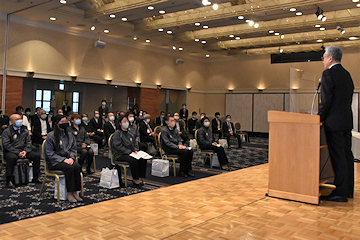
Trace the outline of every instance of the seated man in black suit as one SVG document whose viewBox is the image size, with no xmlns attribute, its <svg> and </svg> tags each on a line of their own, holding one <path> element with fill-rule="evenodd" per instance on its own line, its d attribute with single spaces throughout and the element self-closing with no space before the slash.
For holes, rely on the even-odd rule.
<svg viewBox="0 0 360 240">
<path fill-rule="evenodd" d="M 215 113 L 215 117 L 212 121 L 212 133 L 214 134 L 218 134 L 219 136 L 218 138 L 220 139 L 222 136 L 221 126 L 220 113 L 218 112 Z"/>
<path fill-rule="evenodd" d="M 36 147 L 36 144 L 39 148 L 45 139 L 46 139 L 47 135 L 51 130 L 50 126 L 47 120 L 46 110 L 40 110 L 40 115 L 35 115 L 32 119 L 31 128 L 32 126 L 32 134 L 31 139 L 32 137 L 32 142 Z"/>
<path fill-rule="evenodd" d="M 84 127 L 86 131 L 90 138 L 91 139 L 92 139 L 98 144 L 98 148 L 100 149 L 102 145 L 102 142 L 103 138 L 95 134 L 95 130 L 92 125 L 88 120 L 88 115 L 85 113 L 83 113 L 82 116 L 82 124 L 81 122 L 82 127 Z"/>
<path fill-rule="evenodd" d="M 109 137 L 116 131 L 116 126 L 114 113 L 110 112 L 108 114 L 108 120 L 104 125 L 105 144 L 106 145 L 107 145 Z"/>
<path fill-rule="evenodd" d="M 233 136 L 237 138 L 238 142 L 238 148 L 241 148 L 241 145 L 242 143 L 240 135 L 234 132 L 235 130 L 233 123 L 231 121 L 231 117 L 230 115 L 226 115 L 226 120 L 223 124 L 223 130 L 224 136 L 227 140 L 228 146 L 228 148 L 232 148 L 230 146 L 230 137 Z"/>
<path fill-rule="evenodd" d="M 193 111 L 195 112 L 192 112 L 192 118 L 188 120 L 188 126 L 187 126 L 189 134 L 193 137 L 194 137 L 196 129 L 196 124 L 198 120 L 197 117 L 197 112 Z"/>
<path fill-rule="evenodd" d="M 4 130 L 2 135 L 4 160 L 6 161 L 6 187 L 10 188 L 14 188 L 15 179 L 13 173 L 16 163 L 19 158 L 28 159 L 33 163 L 33 182 L 38 183 L 42 183 L 39 179 L 40 169 L 40 154 L 32 151 L 32 147 L 31 138 L 28 130 L 26 126 L 22 125 L 22 116 L 16 114 L 10 115 L 10 122 L 11 126 Z"/>
<path fill-rule="evenodd" d="M 152 128 L 150 124 L 150 116 L 149 114 L 145 114 L 144 117 L 144 119 L 139 122 L 140 141 L 140 142 L 144 143 L 148 142 L 150 143 L 154 143 L 155 135 Z"/>
<path fill-rule="evenodd" d="M 90 122 L 95 130 L 95 134 L 101 137 L 105 136 L 104 135 L 103 130 L 103 121 L 100 117 L 99 111 L 94 111 L 94 116 L 90 121 Z"/>
<path fill-rule="evenodd" d="M 196 130 L 201 128 L 202 126 L 201 121 L 205 116 L 206 118 L 206 113 L 202 113 L 201 112 L 199 121 L 197 121 L 196 126 Z"/>
<path fill-rule="evenodd" d="M 155 126 L 164 126 L 165 124 L 165 113 L 166 112 L 162 111 L 160 112 L 160 116 L 157 117 L 156 120 Z"/>
<path fill-rule="evenodd" d="M 189 137 L 188 134 L 185 129 L 184 122 L 178 120 L 180 119 L 179 113 L 175 113 L 174 115 L 175 123 L 175 127 L 178 131 L 178 132 L 182 139 L 182 142 L 185 144 L 187 141 Z"/>
<path fill-rule="evenodd" d="M 185 145 L 182 144 L 182 140 L 175 126 L 175 121 L 174 117 L 169 116 L 166 121 L 167 126 L 164 126 L 161 130 L 161 137 L 160 139 L 162 148 L 166 154 L 173 154 L 179 156 L 180 165 L 180 169 L 179 176 L 183 177 L 187 177 L 189 176 L 194 177 L 194 175 L 191 171 L 192 167 L 193 151 L 188 149 Z"/>
</svg>

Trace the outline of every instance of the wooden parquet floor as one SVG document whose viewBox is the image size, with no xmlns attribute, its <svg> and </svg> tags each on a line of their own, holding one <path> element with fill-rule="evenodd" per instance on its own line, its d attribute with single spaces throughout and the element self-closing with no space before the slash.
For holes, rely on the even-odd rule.
<svg viewBox="0 0 360 240">
<path fill-rule="evenodd" d="M 103 202 L 60 212 L 6 224 L 0 225 L 0 239 L 151 239 L 360 239 L 360 163 L 355 163 L 356 185 L 355 198 L 346 203 L 335 203 L 325 202 L 318 205 L 314 205 L 266 197 L 268 177 L 268 165 L 265 164 L 198 180 Z"/>
</svg>

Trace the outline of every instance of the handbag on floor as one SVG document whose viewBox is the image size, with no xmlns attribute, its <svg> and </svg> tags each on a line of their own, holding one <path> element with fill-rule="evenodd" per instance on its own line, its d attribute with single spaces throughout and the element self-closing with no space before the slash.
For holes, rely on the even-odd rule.
<svg viewBox="0 0 360 240">
<path fill-rule="evenodd" d="M 190 139 L 190 145 L 189 145 L 192 149 L 196 149 L 196 145 L 197 145 L 196 139 Z"/>
<path fill-rule="evenodd" d="M 14 169 L 15 185 L 19 186 L 21 185 L 25 185 L 29 183 L 29 162 L 21 161 L 22 162 L 17 162 L 17 163 Z"/>
<path fill-rule="evenodd" d="M 219 139 L 219 143 L 221 147 L 222 146 L 224 148 L 228 148 L 227 140 L 225 139 Z"/>
<path fill-rule="evenodd" d="M 159 177 L 168 177 L 169 175 L 169 161 L 166 159 L 155 159 L 153 160 L 152 161 L 152 166 L 151 175 Z"/>
<path fill-rule="evenodd" d="M 65 177 L 59 177 L 59 190 L 60 194 L 59 199 L 62 200 L 67 200 L 67 194 L 66 181 Z M 56 200 L 58 195 L 57 186 L 57 181 L 55 181 L 54 193 L 54 197 Z"/>
<path fill-rule="evenodd" d="M 105 168 L 103 168 L 101 172 L 100 184 L 98 184 L 102 187 L 110 189 L 116 188 L 120 187 L 119 180 L 118 170 L 116 168 L 112 169 L 110 169 L 107 167 Z"/>
<path fill-rule="evenodd" d="M 95 156 L 99 155 L 98 154 L 98 144 L 96 143 L 90 143 L 90 146 L 93 151 Z"/>
<path fill-rule="evenodd" d="M 215 154 L 213 154 L 212 157 L 212 167 L 220 167 L 219 160 L 218 161 L 218 156 Z"/>
</svg>

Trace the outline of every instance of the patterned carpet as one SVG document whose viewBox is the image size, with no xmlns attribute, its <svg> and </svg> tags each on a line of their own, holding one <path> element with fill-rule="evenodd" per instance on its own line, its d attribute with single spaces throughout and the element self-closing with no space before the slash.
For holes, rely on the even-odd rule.
<svg viewBox="0 0 360 240">
<path fill-rule="evenodd" d="M 3 169 L 0 174 L 0 224 L 6 223 L 23 219 L 56 212 L 112 199 L 126 196 L 159 188 L 164 186 L 176 184 L 192 180 L 199 178 L 227 172 L 218 168 L 210 168 L 204 165 L 204 159 L 199 159 L 196 163 L 196 152 L 194 155 L 194 172 L 199 177 L 193 178 L 183 178 L 171 176 L 167 178 L 160 178 L 149 176 L 149 180 L 144 187 L 140 189 L 131 187 L 114 189 L 107 189 L 99 187 L 100 175 L 100 171 L 90 176 L 84 176 L 84 203 L 70 203 L 66 201 L 57 202 L 54 198 L 54 183 L 47 182 L 43 194 L 39 197 L 41 184 L 36 184 L 30 183 L 25 186 L 18 187 L 14 189 L 5 189 L 5 170 Z M 268 139 L 262 138 L 252 138 L 250 143 L 243 143 L 243 148 L 239 149 L 235 148 L 225 149 L 229 160 L 229 171 L 233 171 L 269 162 L 268 161 Z M 97 157 L 97 164 L 103 162 L 98 167 L 102 165 L 108 165 L 105 157 Z"/>
</svg>

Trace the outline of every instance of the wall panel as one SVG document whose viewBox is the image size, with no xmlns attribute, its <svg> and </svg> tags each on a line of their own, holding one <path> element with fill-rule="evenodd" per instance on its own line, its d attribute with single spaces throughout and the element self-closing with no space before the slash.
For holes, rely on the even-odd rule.
<svg viewBox="0 0 360 240">
<path fill-rule="evenodd" d="M 254 94 L 254 114 L 253 116 L 254 120 L 253 131 L 256 132 L 269 132 L 269 126 L 267 117 L 268 115 L 268 111 L 271 110 L 275 110 L 282 111 L 283 109 L 283 94 Z"/>
<path fill-rule="evenodd" d="M 226 94 L 226 104 L 225 115 L 230 114 L 232 117 L 232 122 L 240 121 L 238 122 L 240 122 L 242 126 L 242 130 L 247 131 L 252 131 L 252 119 L 253 121 L 252 112 L 252 103 L 253 105 L 252 98 L 253 94 Z"/>
</svg>

